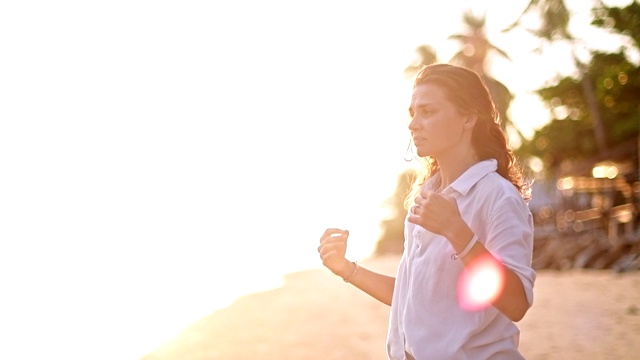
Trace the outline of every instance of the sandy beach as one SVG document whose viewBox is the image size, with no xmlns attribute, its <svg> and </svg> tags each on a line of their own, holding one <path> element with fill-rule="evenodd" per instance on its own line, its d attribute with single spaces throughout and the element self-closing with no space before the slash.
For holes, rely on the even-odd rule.
<svg viewBox="0 0 640 360">
<path fill-rule="evenodd" d="M 388 308 L 331 274 L 327 269 L 320 268 L 287 275 L 284 286 L 276 289 L 239 298 L 230 306 L 202 319 L 181 332 L 173 339 L 146 356 L 143 360 L 256 359 L 319 359 L 386 360 L 385 348 Z M 545 270 L 538 272 L 533 306 L 519 325 L 521 332 L 520 349 L 525 358 L 532 360 L 611 359 L 625 360 L 640 359 L 640 271 L 619 274 L 608 270 L 571 270 L 562 272 Z M 387 256 L 359 262 L 366 267 L 383 273 L 394 274 L 398 260 L 398 256 Z"/>
</svg>

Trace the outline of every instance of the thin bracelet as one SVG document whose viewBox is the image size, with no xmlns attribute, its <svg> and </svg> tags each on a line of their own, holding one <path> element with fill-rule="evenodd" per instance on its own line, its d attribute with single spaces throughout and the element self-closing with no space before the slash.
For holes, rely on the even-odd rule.
<svg viewBox="0 0 640 360">
<path fill-rule="evenodd" d="M 463 251 L 457 254 L 455 252 L 451 255 L 451 259 L 453 260 L 457 260 L 462 258 L 468 254 L 471 249 L 478 240 L 478 237 L 474 234 L 473 238 L 471 240 L 468 244 L 464 249 Z"/>
<path fill-rule="evenodd" d="M 359 269 L 359 264 L 358 266 L 357 261 L 353 261 L 355 262 L 352 262 L 355 266 L 353 271 L 352 272 L 348 277 L 342 279 L 347 283 L 350 283 L 351 279 L 357 274 Z"/>
</svg>

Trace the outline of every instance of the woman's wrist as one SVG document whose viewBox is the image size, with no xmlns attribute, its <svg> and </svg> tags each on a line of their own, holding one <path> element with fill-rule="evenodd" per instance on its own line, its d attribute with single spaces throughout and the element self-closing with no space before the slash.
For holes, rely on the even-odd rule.
<svg viewBox="0 0 640 360">
<path fill-rule="evenodd" d="M 451 232 L 447 238 L 451 244 L 454 249 L 456 253 L 462 252 L 473 238 L 475 235 L 471 229 L 465 224 L 467 223 L 462 222 L 462 225 L 453 227 Z"/>
<path fill-rule="evenodd" d="M 478 240 L 478 237 L 474 234 L 471 240 L 470 240 L 464 249 L 460 252 L 454 252 L 451 256 L 451 260 L 456 260 L 464 258 L 471 250 L 475 244 Z"/>
<path fill-rule="evenodd" d="M 344 276 L 342 277 L 345 282 L 350 283 L 357 274 L 360 268 L 356 261 L 350 263 L 354 264 L 353 265 L 353 269 L 350 274 L 345 277 Z"/>
<path fill-rule="evenodd" d="M 338 268 L 334 271 L 333 270 L 334 274 L 344 279 L 348 277 L 353 271 L 354 267 L 354 262 L 350 261 L 345 258 L 343 264 Z"/>
</svg>

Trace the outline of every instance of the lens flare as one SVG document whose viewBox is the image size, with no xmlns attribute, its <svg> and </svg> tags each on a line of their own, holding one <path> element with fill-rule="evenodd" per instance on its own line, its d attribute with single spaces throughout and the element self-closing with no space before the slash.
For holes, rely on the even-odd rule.
<svg viewBox="0 0 640 360">
<path fill-rule="evenodd" d="M 504 266 L 492 256 L 486 255 L 476 259 L 466 267 L 459 280 L 458 285 L 458 300 L 461 307 L 466 310 L 471 311 L 482 309 L 491 305 L 501 294 L 504 286 L 505 278 L 505 273 Z"/>
</svg>

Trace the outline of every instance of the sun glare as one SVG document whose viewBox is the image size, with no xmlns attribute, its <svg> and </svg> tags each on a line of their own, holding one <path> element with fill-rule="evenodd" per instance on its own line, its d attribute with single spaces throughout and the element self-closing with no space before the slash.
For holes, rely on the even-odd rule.
<svg viewBox="0 0 640 360">
<path fill-rule="evenodd" d="M 487 255 L 477 259 L 465 269 L 459 281 L 458 292 L 459 303 L 462 308 L 469 311 L 478 310 L 490 306 L 501 294 L 504 286 L 505 276 L 503 265 L 491 256 Z"/>
</svg>

